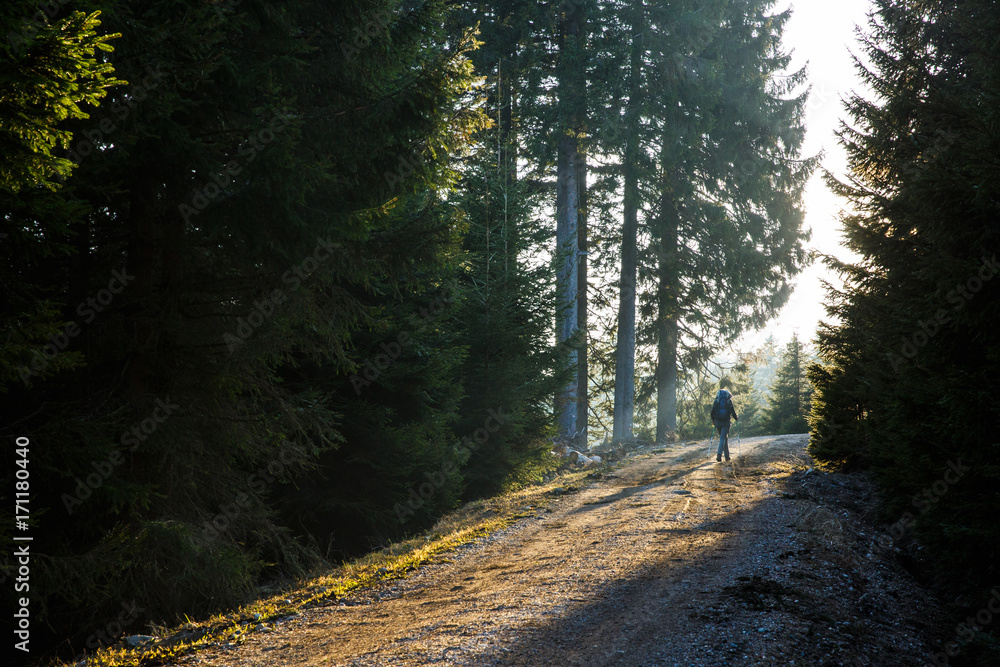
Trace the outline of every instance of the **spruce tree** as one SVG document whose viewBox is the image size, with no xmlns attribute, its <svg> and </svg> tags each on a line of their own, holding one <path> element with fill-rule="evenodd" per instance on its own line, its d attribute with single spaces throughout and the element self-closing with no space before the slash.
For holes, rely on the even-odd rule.
<svg viewBox="0 0 1000 667">
<path fill-rule="evenodd" d="M 796 334 L 787 345 L 781 356 L 781 361 L 774 380 L 770 387 L 770 395 L 759 428 L 762 433 L 771 434 L 805 433 L 810 428 L 807 421 L 811 408 L 812 385 L 806 375 L 806 369 L 809 361 L 804 346 Z"/>
<path fill-rule="evenodd" d="M 610 327 L 618 341 L 614 360 L 597 356 L 598 378 L 615 374 L 614 438 L 626 437 L 630 399 L 657 395 L 659 439 L 676 430 L 676 388 L 679 370 L 706 364 L 713 353 L 748 328 L 762 325 L 786 300 L 790 281 L 804 263 L 802 214 L 797 201 L 816 160 L 800 159 L 804 72 L 784 73 L 788 60 L 779 47 L 781 29 L 788 15 L 766 16 L 767 3 L 671 3 L 667 5 L 623 2 L 601 4 L 601 37 L 594 40 L 594 81 L 606 82 L 593 87 L 596 150 L 618 159 L 596 167 L 590 207 L 598 224 L 596 275 L 618 274 L 616 285 L 603 284 L 596 302 L 617 306 L 618 322 Z M 637 326 L 635 346 L 630 342 L 630 255 L 634 228 L 636 237 Z M 628 386 L 633 377 L 640 385 L 636 393 Z"/>
<path fill-rule="evenodd" d="M 52 21 L 32 2 L 17 0 L 5 4 L 0 14 L 0 59 L 5 64 L 0 76 L 0 88 L 3 92 L 0 116 L 0 187 L 15 194 L 25 187 L 42 186 L 53 189 L 72 172 L 73 159 L 61 156 L 59 152 L 69 147 L 71 132 L 65 128 L 64 120 L 90 118 L 85 108 L 98 106 L 109 88 L 123 83 L 113 76 L 113 65 L 103 57 L 113 50 L 114 34 L 99 34 L 99 11 L 88 14 L 77 11 Z"/>
<path fill-rule="evenodd" d="M 849 156 L 850 178 L 829 183 L 857 212 L 842 218 L 848 246 L 862 257 L 853 265 L 829 260 L 845 277 L 845 288 L 828 292 L 828 310 L 838 321 L 819 333 L 820 362 L 809 370 L 817 391 L 813 410 L 812 453 L 827 464 L 870 467 L 883 489 L 885 518 L 898 545 L 905 548 L 915 535 L 952 589 L 984 600 L 996 572 L 994 555 L 1000 552 L 1000 539 L 995 524 L 997 455 L 991 425 L 997 416 L 997 323 L 998 267 L 994 258 L 1000 248 L 995 157 L 997 150 L 996 115 L 998 46 L 994 38 L 1000 25 L 1000 13 L 993 2 L 902 4 L 879 0 L 863 41 L 869 65 L 858 63 L 858 71 L 875 94 L 875 100 L 854 96 L 845 104 L 850 118 L 839 134 Z"/>
<path fill-rule="evenodd" d="M 655 323 L 643 335 L 657 343 L 657 439 L 665 439 L 676 430 L 676 368 L 705 363 L 713 349 L 719 349 L 749 327 L 762 326 L 788 298 L 789 282 L 805 263 L 800 195 L 816 160 L 800 158 L 804 94 L 794 94 L 806 77 L 803 69 L 777 81 L 790 59 L 780 49 L 780 35 L 789 14 L 767 15 L 771 2 L 725 2 L 717 24 L 707 15 L 692 12 L 691 28 L 700 38 L 697 51 L 687 56 L 682 77 L 656 101 L 662 112 L 656 210 L 652 228 L 654 245 L 646 255 L 654 263 L 656 287 L 645 292 L 646 309 L 656 313 Z M 665 44 L 661 57 L 677 55 Z"/>
<path fill-rule="evenodd" d="M 585 443 L 586 434 L 578 431 L 578 414 L 580 393 L 587 390 L 586 384 L 581 388 L 579 347 L 585 343 L 585 332 L 580 330 L 580 240 L 586 171 L 583 141 L 584 125 L 587 113 L 586 99 L 588 10 L 589 4 L 583 0 L 574 0 L 562 4 L 557 11 L 558 34 L 557 38 L 558 52 L 555 70 L 557 85 L 557 132 L 555 137 L 556 163 L 556 240 L 554 258 L 557 277 L 558 304 L 556 315 L 556 340 L 566 348 L 567 366 L 574 376 L 556 396 L 556 411 L 560 437 Z"/>
<path fill-rule="evenodd" d="M 542 196 L 531 193 L 530 184 L 509 173 L 517 166 L 498 162 L 504 156 L 497 143 L 504 135 L 494 129 L 488 130 L 476 153 L 469 160 L 459 187 L 466 224 L 463 270 L 460 280 L 462 299 L 457 326 L 467 357 L 460 371 L 466 396 L 462 402 L 457 432 L 466 435 L 476 434 L 482 442 L 472 439 L 465 469 L 468 497 L 495 492 L 512 483 L 525 481 L 534 469 L 550 458 L 547 441 L 552 435 L 551 396 L 573 378 L 561 364 L 564 358 L 550 342 L 554 311 L 554 278 L 551 266 L 531 261 L 552 246 L 551 227 L 533 225 Z M 501 427 L 486 434 L 481 430 L 487 421 L 496 426 L 495 414 L 505 414 Z"/>
<path fill-rule="evenodd" d="M 631 440 L 633 435 L 635 384 L 636 302 L 638 214 L 640 204 L 639 173 L 644 143 L 641 131 L 644 78 L 643 73 L 645 56 L 644 47 L 645 8 L 642 0 L 637 0 L 628 6 L 629 45 L 627 105 L 624 114 L 624 145 L 622 158 L 623 186 L 623 216 L 620 267 L 618 317 L 616 332 L 613 429 L 612 438 L 614 442 Z"/>
<path fill-rule="evenodd" d="M 485 76 L 486 112 L 493 125 L 478 134 L 474 151 L 463 162 L 459 201 L 465 225 L 463 271 L 459 278 L 461 300 L 456 327 L 467 356 L 460 370 L 465 394 L 456 431 L 464 437 L 478 432 L 485 442 L 472 442 L 465 467 L 466 497 L 475 497 L 528 480 L 548 462 L 546 440 L 553 436 L 551 402 L 558 389 L 571 381 L 570 372 L 550 342 L 554 312 L 554 269 L 530 259 L 552 251 L 553 226 L 537 224 L 543 210 L 552 201 L 540 175 L 549 159 L 546 150 L 537 151 L 537 115 L 550 110 L 535 108 L 531 90 L 539 71 L 549 68 L 536 43 L 546 32 L 539 27 L 546 10 L 537 3 L 512 1 L 492 4 L 470 3 L 452 18 L 460 25 L 479 25 L 480 46 L 470 56 L 477 72 Z M 481 428 L 499 410 L 506 416 L 502 428 L 484 435 Z M 579 263 L 577 280 L 584 282 L 585 264 Z M 586 372 L 582 349 L 577 372 Z M 586 392 L 578 392 L 578 400 L 586 401 Z M 579 307 L 578 318 L 587 311 Z"/>
<path fill-rule="evenodd" d="M 261 576 L 294 576 L 321 562 L 334 535 L 361 527 L 374 538 L 406 532 L 393 507 L 438 472 L 458 463 L 453 431 L 461 394 L 462 349 L 447 321 L 419 318 L 457 279 L 461 221 L 446 193 L 457 178 L 451 161 L 484 123 L 472 95 L 471 31 L 446 31 L 444 2 L 423 3 L 400 13 L 396 2 L 191 4 L 121 1 L 108 6 L 100 29 L 120 33 L 110 62 L 127 85 L 111 88 L 97 113 L 68 124 L 80 162 L 65 186 L 85 208 L 75 237 L 53 240 L 46 289 L 62 320 L 80 325 L 66 352 L 80 361 L 31 378 L 8 405 L 23 430 L 48 443 L 32 461 L 41 491 L 35 507 L 47 509 L 46 554 L 34 570 L 43 621 L 61 632 L 91 634 L 88 624 L 111 613 L 108 607 L 143 590 L 147 621 L 207 612 L 252 590 Z M 417 523 L 452 505 L 462 492 L 461 476 L 449 473 L 420 510 Z M 352 376 L 364 377 L 369 362 L 385 375 L 359 397 Z M 412 343 L 394 364 L 383 360 L 397 350 L 386 336 L 405 332 Z M 95 488 L 84 484 L 94 466 L 120 461 Z M 330 486 L 331 470 L 364 487 L 351 506 L 355 486 Z M 23 215 L 12 221 L 26 234 L 35 223 Z M 352 516 L 341 525 L 323 520 L 338 514 Z M 66 257 L 57 243 L 72 244 L 76 255 Z M 307 501 L 313 515 L 295 513 Z M 349 549 L 367 542 L 350 537 Z"/>
<path fill-rule="evenodd" d="M 500 127 L 499 160 L 504 164 L 521 164 L 523 168 L 507 170 L 510 180 L 516 170 L 524 194 L 538 207 L 555 205 L 556 220 L 554 245 L 547 250 L 552 256 L 552 269 L 559 277 L 560 305 L 555 314 L 556 337 L 564 359 L 559 377 L 571 376 L 555 397 L 556 420 L 561 424 L 558 437 L 571 438 L 578 435 L 580 444 L 584 446 L 588 412 L 588 282 L 587 249 L 588 166 L 585 156 L 588 128 L 591 36 L 587 25 L 596 20 L 597 2 L 582 0 L 540 4 L 518 0 L 505 0 L 493 3 L 465 2 L 455 18 L 466 25 L 478 25 L 482 45 L 472 56 L 478 72 L 486 76 L 491 117 Z M 492 104 L 495 99 L 506 100 L 499 107 Z M 535 199 L 544 193 L 548 201 Z"/>
<path fill-rule="evenodd" d="M 75 236 L 86 208 L 61 189 L 75 166 L 74 158 L 65 156 L 73 135 L 67 124 L 76 119 L 88 119 L 113 86 L 121 85 L 107 59 L 116 35 L 100 32 L 99 13 L 74 12 L 51 19 L 34 2 L 20 1 L 6 3 L 0 11 L 0 156 L 0 241 L 9 260 L 0 265 L 0 283 L 3 287 L 5 305 L 0 313 L 0 331 L 5 341 L 0 357 L 0 393 L 6 394 L 32 377 L 46 377 L 80 364 L 81 356 L 70 351 L 48 357 L 51 349 L 65 350 L 69 343 L 58 299 L 61 257 L 73 253 Z"/>
</svg>

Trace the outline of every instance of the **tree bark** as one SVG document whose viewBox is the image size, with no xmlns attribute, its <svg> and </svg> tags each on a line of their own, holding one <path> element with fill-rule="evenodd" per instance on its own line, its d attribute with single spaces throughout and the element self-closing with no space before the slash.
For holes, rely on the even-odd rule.
<svg viewBox="0 0 1000 667">
<path fill-rule="evenodd" d="M 579 140 L 585 108 L 584 72 L 578 70 L 581 66 L 583 45 L 581 36 L 584 19 L 583 4 L 575 4 L 564 16 L 559 38 L 559 61 L 557 68 L 561 132 L 557 147 L 557 199 L 556 203 L 557 231 L 555 260 L 557 287 L 556 339 L 559 344 L 566 347 L 567 365 L 572 377 L 556 398 L 555 405 L 559 436 L 572 440 L 578 434 L 579 333 L 579 265 L 580 187 L 581 161 Z"/>
<path fill-rule="evenodd" d="M 678 299 L 679 290 L 677 264 L 678 228 L 678 209 L 667 190 L 661 200 L 660 213 L 661 218 L 659 228 L 661 232 L 658 259 L 658 311 L 657 330 L 658 334 L 657 375 L 657 411 L 656 442 L 665 442 L 675 437 L 677 426 L 677 365 L 679 304 Z"/>
<path fill-rule="evenodd" d="M 518 144 L 513 123 L 513 116 L 514 98 L 512 84 L 514 73 L 511 64 L 515 55 L 512 49 L 498 62 L 498 82 L 499 134 L 498 168 L 505 177 L 504 182 L 506 187 L 510 189 L 516 184 L 517 176 L 517 168 Z"/>
<path fill-rule="evenodd" d="M 577 152 L 577 184 L 579 189 L 578 246 L 579 250 L 578 273 L 577 325 L 579 332 L 579 341 L 577 375 L 577 406 L 576 423 L 577 443 L 581 448 L 586 448 L 588 444 L 589 386 L 588 329 L 588 287 L 587 272 L 588 268 L 587 253 L 588 249 L 587 204 L 587 166 L 585 153 Z"/>
<path fill-rule="evenodd" d="M 630 61 L 629 106 L 626 112 L 626 144 L 623 160 L 623 219 L 617 336 L 616 343 L 615 388 L 612 437 L 614 443 L 633 439 L 636 320 L 637 246 L 638 211 L 640 196 L 638 180 L 640 141 L 640 72 L 642 55 L 641 36 L 638 15 L 631 25 L 632 39 Z"/>
<path fill-rule="evenodd" d="M 556 407 L 560 436 L 572 440 L 576 434 L 577 414 L 578 352 L 576 348 L 576 340 L 578 329 L 578 213 L 579 207 L 576 160 L 577 154 L 577 138 L 565 135 L 559 140 L 557 174 L 557 252 L 556 257 L 557 289 L 557 342 L 567 347 L 567 364 L 574 375 L 556 398 Z"/>
</svg>

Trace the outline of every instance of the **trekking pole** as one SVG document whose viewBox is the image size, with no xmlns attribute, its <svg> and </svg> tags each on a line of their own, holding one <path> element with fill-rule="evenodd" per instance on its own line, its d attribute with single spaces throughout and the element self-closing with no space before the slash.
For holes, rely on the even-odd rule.
<svg viewBox="0 0 1000 667">
<path fill-rule="evenodd" d="M 739 456 L 742 457 L 741 442 L 741 427 L 737 419 L 737 435 L 739 452 Z"/>
<path fill-rule="evenodd" d="M 708 453 L 709 458 L 711 458 L 712 449 L 714 438 L 714 436 L 715 430 L 713 426 L 713 431 L 708 440 L 709 444 Z"/>
</svg>

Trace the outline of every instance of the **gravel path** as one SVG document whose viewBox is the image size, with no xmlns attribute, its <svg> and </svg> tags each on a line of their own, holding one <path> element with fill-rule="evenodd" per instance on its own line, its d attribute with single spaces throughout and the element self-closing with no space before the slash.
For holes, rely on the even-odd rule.
<svg viewBox="0 0 1000 667">
<path fill-rule="evenodd" d="M 804 435 L 743 440 L 742 455 L 722 465 L 707 457 L 706 442 L 676 446 L 633 461 L 506 530 L 458 549 L 447 562 L 423 568 L 406 580 L 387 583 L 351 598 L 315 608 L 251 634 L 241 642 L 220 645 L 182 659 L 178 664 L 236 667 L 298 665 L 825 665 L 926 665 L 932 652 L 930 638 L 949 626 L 936 603 L 895 562 L 890 541 L 866 522 L 874 498 L 861 477 L 809 472 Z"/>
</svg>

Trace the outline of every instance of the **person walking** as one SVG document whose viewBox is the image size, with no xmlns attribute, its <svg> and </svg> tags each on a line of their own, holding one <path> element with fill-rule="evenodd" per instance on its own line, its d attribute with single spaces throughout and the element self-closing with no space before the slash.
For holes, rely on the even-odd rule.
<svg viewBox="0 0 1000 667">
<path fill-rule="evenodd" d="M 726 461 L 730 461 L 730 454 L 728 446 L 728 442 L 731 420 L 739 420 L 732 399 L 732 395 L 728 390 L 720 389 L 717 393 L 711 409 L 710 416 L 716 429 L 719 431 L 720 437 L 716 460 L 721 463 L 723 454 Z"/>
</svg>

